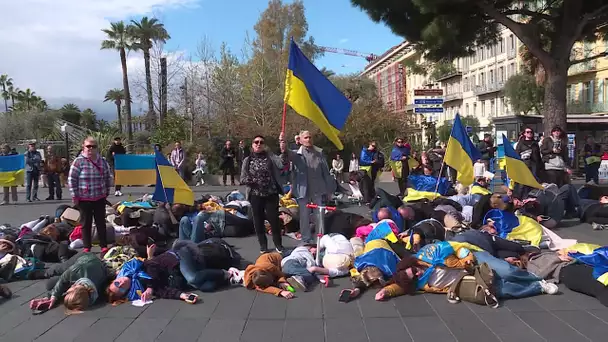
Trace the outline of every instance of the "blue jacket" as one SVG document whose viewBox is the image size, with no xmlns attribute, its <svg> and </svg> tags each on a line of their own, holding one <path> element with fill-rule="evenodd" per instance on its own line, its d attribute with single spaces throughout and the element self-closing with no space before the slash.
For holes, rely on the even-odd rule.
<svg viewBox="0 0 608 342">
<path fill-rule="evenodd" d="M 367 149 L 369 148 L 364 147 L 361 152 L 360 156 L 359 165 L 362 166 L 371 166 L 374 159 L 377 159 L 377 151 L 371 151 Z"/>
<path fill-rule="evenodd" d="M 403 156 L 404 157 L 409 157 L 410 155 L 410 148 L 405 146 L 400 147 L 396 146 L 394 146 L 391 152 L 390 160 L 393 161 L 401 161 Z"/>
</svg>

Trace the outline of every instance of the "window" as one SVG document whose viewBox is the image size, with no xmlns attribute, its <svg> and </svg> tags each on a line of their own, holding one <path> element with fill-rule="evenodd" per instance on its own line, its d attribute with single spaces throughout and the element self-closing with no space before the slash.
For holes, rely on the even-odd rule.
<svg viewBox="0 0 608 342">
<path fill-rule="evenodd" d="M 485 106 L 485 101 L 482 101 L 481 104 L 481 117 L 485 117 L 486 112 L 485 114 L 486 109 Z"/>
<path fill-rule="evenodd" d="M 514 49 L 515 47 L 515 43 L 514 36 L 512 33 L 509 37 L 509 49 Z"/>
<path fill-rule="evenodd" d="M 567 99 L 566 97 L 567 103 L 569 103 L 573 102 L 574 98 L 573 97 L 573 89 L 572 85 L 567 85 Z"/>
<path fill-rule="evenodd" d="M 499 73 L 498 78 L 499 82 L 503 82 L 505 81 L 504 68 L 502 65 L 499 69 Z"/>
<path fill-rule="evenodd" d="M 503 39 L 501 38 L 498 44 L 499 44 L 499 53 L 504 53 L 505 51 L 505 39 Z"/>
<path fill-rule="evenodd" d="M 469 116 L 470 112 L 469 114 L 469 104 L 466 104 L 465 109 L 465 115 L 468 116 Z"/>
<path fill-rule="evenodd" d="M 489 115 L 492 116 L 496 116 L 495 109 L 495 101 L 493 100 L 491 100 L 490 105 L 490 111 Z"/>
<path fill-rule="evenodd" d="M 598 103 L 604 103 L 604 102 L 605 94 L 604 96 L 605 91 L 604 87 L 605 87 L 606 80 L 602 79 L 600 79 L 598 85 Z"/>
<path fill-rule="evenodd" d="M 476 101 L 473 105 L 473 115 L 476 116 L 477 116 L 477 105 Z"/>
<path fill-rule="evenodd" d="M 463 91 L 468 91 L 468 79 L 466 76 L 463 80 Z"/>
<path fill-rule="evenodd" d="M 506 114 L 506 107 L 507 105 L 505 101 L 505 97 L 501 97 L 500 100 L 499 106 L 498 108 L 500 112 L 500 114 Z"/>
<path fill-rule="evenodd" d="M 495 82 L 494 74 L 494 70 L 490 70 L 489 78 L 489 82 L 490 84 L 494 84 Z"/>
<path fill-rule="evenodd" d="M 486 85 L 486 81 L 485 74 L 482 72 L 480 75 L 480 85 L 484 86 Z"/>
<path fill-rule="evenodd" d="M 589 103 L 593 103 L 594 101 L 593 97 L 594 93 L 593 85 L 593 81 L 589 81 L 584 83 L 584 91 L 585 89 L 584 96 L 584 102 Z"/>
<path fill-rule="evenodd" d="M 517 68 L 515 62 L 513 62 L 512 64 L 511 62 L 512 74 L 513 75 L 517 74 Z"/>
</svg>

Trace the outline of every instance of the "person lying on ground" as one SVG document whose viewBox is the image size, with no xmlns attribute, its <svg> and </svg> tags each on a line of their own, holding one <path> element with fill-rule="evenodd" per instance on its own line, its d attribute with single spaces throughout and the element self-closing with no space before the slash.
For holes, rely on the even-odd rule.
<svg viewBox="0 0 608 342">
<path fill-rule="evenodd" d="M 581 222 L 589 223 L 592 224 L 594 230 L 601 230 L 608 229 L 608 196 L 601 196 L 599 201 L 588 199 L 581 200 L 581 208 L 580 212 L 581 216 Z"/>
<path fill-rule="evenodd" d="M 323 254 L 323 258 L 322 263 L 324 268 L 328 269 L 330 277 L 338 277 L 347 275 L 352 264 L 353 263 L 355 254 L 353 246 L 349 240 L 344 236 L 340 234 L 326 234 L 320 239 L 317 252 Z"/>
<path fill-rule="evenodd" d="M 499 237 L 495 228 L 487 225 L 478 230 L 468 230 L 447 239 L 450 241 L 465 242 L 476 246 L 496 257 L 500 259 L 504 259 L 512 264 L 521 264 L 522 260 L 525 267 L 528 253 L 532 252 L 537 253 L 541 251 L 538 247 L 530 246 L 525 248 L 522 244 L 505 239 Z"/>
<path fill-rule="evenodd" d="M 244 272 L 243 285 L 249 289 L 254 289 L 258 291 L 275 295 L 288 299 L 294 298 L 294 294 L 287 290 L 290 286 L 286 279 L 284 274 L 281 269 L 282 254 L 276 252 L 266 253 L 259 256 L 256 261 L 255 264 L 247 266 Z"/>
<path fill-rule="evenodd" d="M 48 262 L 53 263 L 60 262 L 64 262 L 77 253 L 77 252 L 69 248 L 69 244 L 65 241 L 59 242 L 60 233 L 55 224 L 50 224 L 42 229 L 38 234 L 31 232 L 24 234 L 18 240 L 18 244 L 23 252 L 23 257 L 31 257 L 43 262 Z"/>
<path fill-rule="evenodd" d="M 557 285 L 548 283 L 534 275 L 509 264 L 505 260 L 498 259 L 485 252 L 474 252 L 464 247 L 455 250 L 446 242 L 424 246 L 415 257 L 402 259 L 397 267 L 397 271 L 390 283 L 376 294 L 376 300 L 383 300 L 405 294 L 412 294 L 419 290 L 432 293 L 447 293 L 454 282 L 461 278 L 463 273 L 469 273 L 469 269 L 476 263 L 487 263 L 495 274 L 494 289 L 498 298 L 521 298 L 536 295 L 543 293 L 552 294 L 558 293 Z M 453 252 L 449 253 L 450 247 Z M 448 254 L 446 258 L 441 257 Z"/>
<path fill-rule="evenodd" d="M 557 227 L 563 219 L 575 218 L 580 218 L 580 199 L 574 186 L 570 184 L 566 184 L 559 188 L 554 185 L 543 184 L 544 190 L 534 189 L 529 192 L 527 198 L 523 199 L 524 205 L 522 209 L 522 213 L 528 213 L 539 220 L 546 227 L 550 229 Z M 538 216 L 544 216 L 541 218 Z"/>
<path fill-rule="evenodd" d="M 188 240 L 197 243 L 213 237 L 219 238 L 228 237 L 244 237 L 254 234 L 254 229 L 252 220 L 239 217 L 223 210 L 217 210 L 213 211 L 200 211 L 197 215 L 184 216 L 180 219 L 179 226 L 179 240 Z"/>
<path fill-rule="evenodd" d="M 84 252 L 76 261 L 76 262 L 65 270 L 60 277 L 56 277 L 50 278 L 47 282 L 47 288 L 50 292 L 48 298 L 33 299 L 30 303 L 31 310 L 47 310 L 52 308 L 63 299 L 66 309 L 70 312 L 80 312 L 85 310 L 96 302 L 99 296 L 99 290 L 103 288 L 111 276 L 108 272 L 106 265 L 93 253 Z"/>
</svg>

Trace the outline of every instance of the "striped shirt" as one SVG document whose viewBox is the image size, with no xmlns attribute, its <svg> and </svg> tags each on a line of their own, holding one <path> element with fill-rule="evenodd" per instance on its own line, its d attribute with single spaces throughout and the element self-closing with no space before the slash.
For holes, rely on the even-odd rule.
<svg viewBox="0 0 608 342">
<path fill-rule="evenodd" d="M 69 188 L 72 198 L 78 200 L 91 201 L 95 201 L 108 197 L 112 183 L 110 168 L 106 160 L 99 155 L 95 161 L 85 157 L 81 154 L 76 158 L 72 164 L 69 172 L 68 181 Z"/>
</svg>

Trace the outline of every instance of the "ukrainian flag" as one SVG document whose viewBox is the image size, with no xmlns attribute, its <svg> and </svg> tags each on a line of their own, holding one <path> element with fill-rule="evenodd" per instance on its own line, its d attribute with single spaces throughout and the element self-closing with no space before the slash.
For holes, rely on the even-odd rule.
<svg viewBox="0 0 608 342">
<path fill-rule="evenodd" d="M 156 187 L 152 198 L 157 201 L 174 204 L 183 204 L 191 206 L 194 204 L 194 195 L 192 191 L 182 178 L 179 175 L 175 169 L 162 154 L 162 153 L 155 149 L 156 173 Z"/>
<path fill-rule="evenodd" d="M 457 179 L 460 183 L 466 186 L 471 185 L 474 181 L 473 165 L 475 161 L 481 158 L 481 154 L 467 135 L 465 128 L 461 122 L 459 114 L 456 114 L 450 137 L 448 141 L 444 162 L 458 172 Z"/>
<path fill-rule="evenodd" d="M 313 65 L 292 40 L 291 42 L 289 59 L 285 84 L 285 102 L 299 114 L 311 120 L 328 138 L 340 151 L 344 148 L 338 136 L 350 113 L 352 105 L 348 99 Z"/>
<path fill-rule="evenodd" d="M 115 185 L 139 185 L 156 184 L 156 159 L 154 155 L 141 155 L 119 154 L 114 156 L 115 158 Z"/>
<path fill-rule="evenodd" d="M 25 162 L 24 155 L 20 154 L 15 154 L 17 155 L 0 156 L 0 187 L 20 186 L 24 184 L 25 167 Z"/>
<path fill-rule="evenodd" d="M 504 154 L 506 165 L 506 171 L 510 181 L 535 188 L 539 189 L 543 189 L 542 185 L 537 180 L 530 170 L 521 159 L 503 133 L 503 140 Z"/>
</svg>

